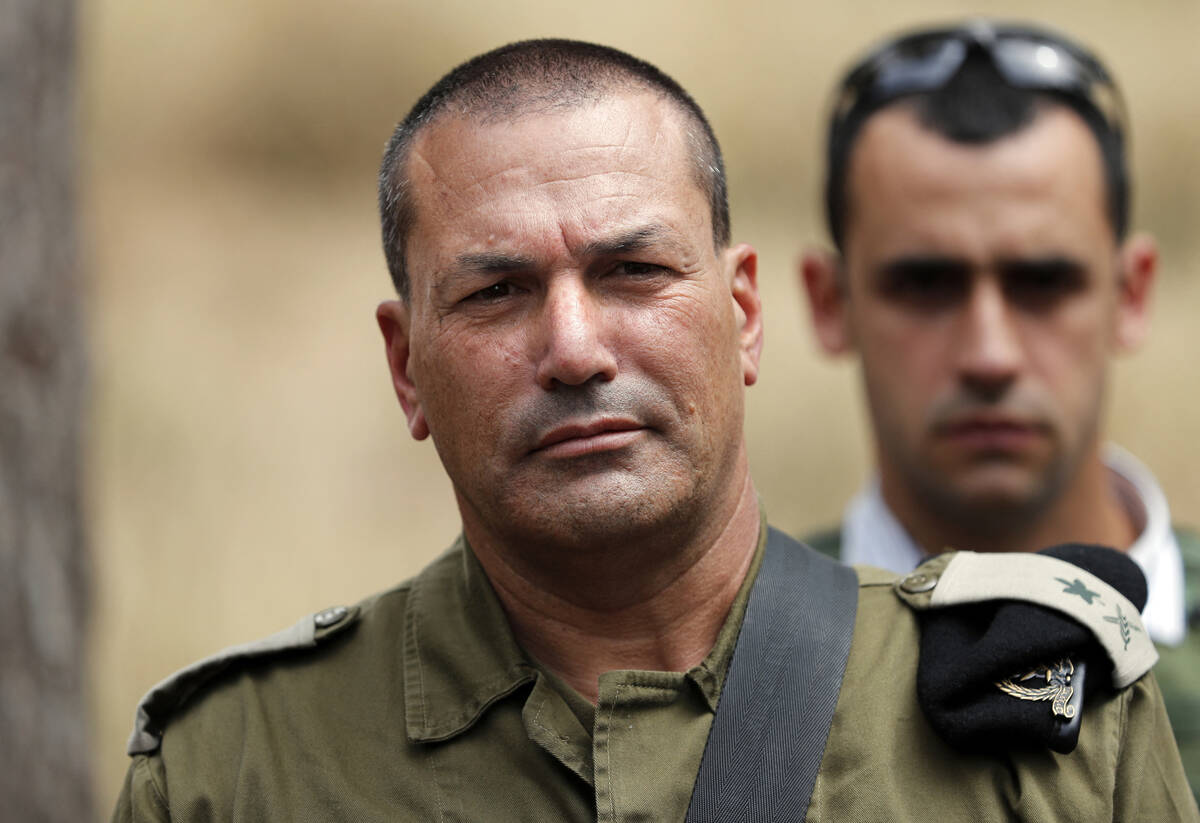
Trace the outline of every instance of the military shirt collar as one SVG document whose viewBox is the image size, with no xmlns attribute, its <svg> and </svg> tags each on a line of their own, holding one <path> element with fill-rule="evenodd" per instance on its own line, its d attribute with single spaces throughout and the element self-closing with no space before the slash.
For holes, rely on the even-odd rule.
<svg viewBox="0 0 1200 823">
<path fill-rule="evenodd" d="M 465 540 L 460 536 L 453 546 L 413 581 L 405 617 L 403 644 L 407 733 L 411 741 L 430 742 L 447 739 L 467 730 L 492 704 L 536 679 L 536 671 L 514 639 L 499 600 Z"/>
<path fill-rule="evenodd" d="M 544 677 L 517 643 L 501 604 L 476 557 L 462 535 L 455 543 L 412 582 L 404 622 L 403 657 L 407 735 L 413 742 L 435 742 L 449 739 L 466 731 L 496 703 Z M 715 711 L 724 677 L 732 656 L 752 585 L 760 567 L 767 529 L 764 513 L 754 558 L 713 647 L 704 660 L 684 675 L 702 696 L 710 711 Z"/>
</svg>

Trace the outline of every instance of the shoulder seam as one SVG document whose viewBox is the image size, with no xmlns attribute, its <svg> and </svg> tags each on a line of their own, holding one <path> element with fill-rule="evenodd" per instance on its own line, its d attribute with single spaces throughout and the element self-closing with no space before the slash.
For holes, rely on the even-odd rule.
<svg viewBox="0 0 1200 823">
<path fill-rule="evenodd" d="M 1119 730 L 1116 757 L 1113 764 L 1113 770 L 1123 760 L 1125 751 L 1128 731 L 1128 719 L 1130 703 L 1134 689 L 1124 689 L 1120 694 L 1120 713 L 1118 726 Z M 1114 807 L 1116 801 L 1115 794 L 1118 784 L 1114 781 Z"/>
<path fill-rule="evenodd" d="M 134 766 L 135 771 L 139 769 L 144 772 L 144 777 L 151 789 L 155 800 L 163 812 L 169 816 L 170 812 L 169 805 L 166 795 L 165 787 L 160 787 L 154 775 L 153 769 L 150 768 L 149 756 L 144 754 L 136 756 Z"/>
</svg>

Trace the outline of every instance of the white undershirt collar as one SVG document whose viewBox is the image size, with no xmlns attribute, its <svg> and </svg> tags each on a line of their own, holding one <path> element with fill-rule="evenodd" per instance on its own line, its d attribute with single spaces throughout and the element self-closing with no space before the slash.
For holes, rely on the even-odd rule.
<svg viewBox="0 0 1200 823">
<path fill-rule="evenodd" d="M 1147 467 L 1128 452 L 1113 444 L 1105 446 L 1103 459 L 1113 476 L 1114 485 L 1133 523 L 1145 525 L 1127 554 L 1143 569 L 1148 585 L 1148 599 L 1143 614 L 1143 620 L 1152 638 L 1162 645 L 1179 645 L 1186 635 L 1185 592 L 1182 556 L 1171 527 L 1169 509 L 1164 494 Z M 900 573 L 908 572 L 926 558 L 884 502 L 877 476 L 848 503 L 843 520 L 842 558 L 846 563 L 871 565 Z"/>
</svg>

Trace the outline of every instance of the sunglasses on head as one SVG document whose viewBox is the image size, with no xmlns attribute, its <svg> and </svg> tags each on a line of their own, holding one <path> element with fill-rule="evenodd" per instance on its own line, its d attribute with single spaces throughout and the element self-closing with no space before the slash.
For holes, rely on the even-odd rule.
<svg viewBox="0 0 1200 823">
<path fill-rule="evenodd" d="M 1088 106 L 1101 117 L 1106 128 L 1120 139 L 1124 133 L 1125 115 L 1120 93 L 1105 67 L 1088 51 L 1057 34 L 1030 26 L 974 21 L 955 27 L 917 31 L 895 38 L 878 47 L 849 71 L 840 87 L 834 106 L 832 131 L 835 135 L 856 114 L 872 111 L 906 95 L 935 91 L 947 85 L 974 50 L 987 56 L 1001 77 L 1013 87 L 1061 95 Z"/>
</svg>

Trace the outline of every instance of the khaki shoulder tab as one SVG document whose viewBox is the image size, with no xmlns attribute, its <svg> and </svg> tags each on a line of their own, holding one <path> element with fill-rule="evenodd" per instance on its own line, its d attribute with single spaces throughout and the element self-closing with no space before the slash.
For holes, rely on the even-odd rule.
<svg viewBox="0 0 1200 823">
<path fill-rule="evenodd" d="M 1079 566 L 1047 555 L 1031 553 L 994 553 L 955 552 L 936 556 L 896 582 L 896 594 L 912 608 L 919 611 L 997 600 L 1024 602 L 1055 610 L 1082 625 L 1095 637 L 1112 663 L 1112 679 L 1115 689 L 1125 688 L 1145 674 L 1157 662 L 1158 655 L 1142 622 L 1139 609 L 1113 586 Z"/>
<path fill-rule="evenodd" d="M 259 640 L 230 647 L 180 670 L 153 687 L 141 700 L 136 710 L 134 728 L 127 746 L 128 755 L 133 755 L 153 752 L 159 747 L 163 728 L 172 715 L 199 689 L 233 664 L 263 658 L 280 652 L 315 648 L 327 639 L 339 634 L 357 622 L 360 612 L 359 607 L 335 606 L 307 616 L 291 627 Z"/>
<path fill-rule="evenodd" d="M 896 583 L 899 576 L 894 572 L 873 566 L 854 564 L 852 567 L 858 577 L 860 587 L 871 586 L 890 586 Z"/>
</svg>

